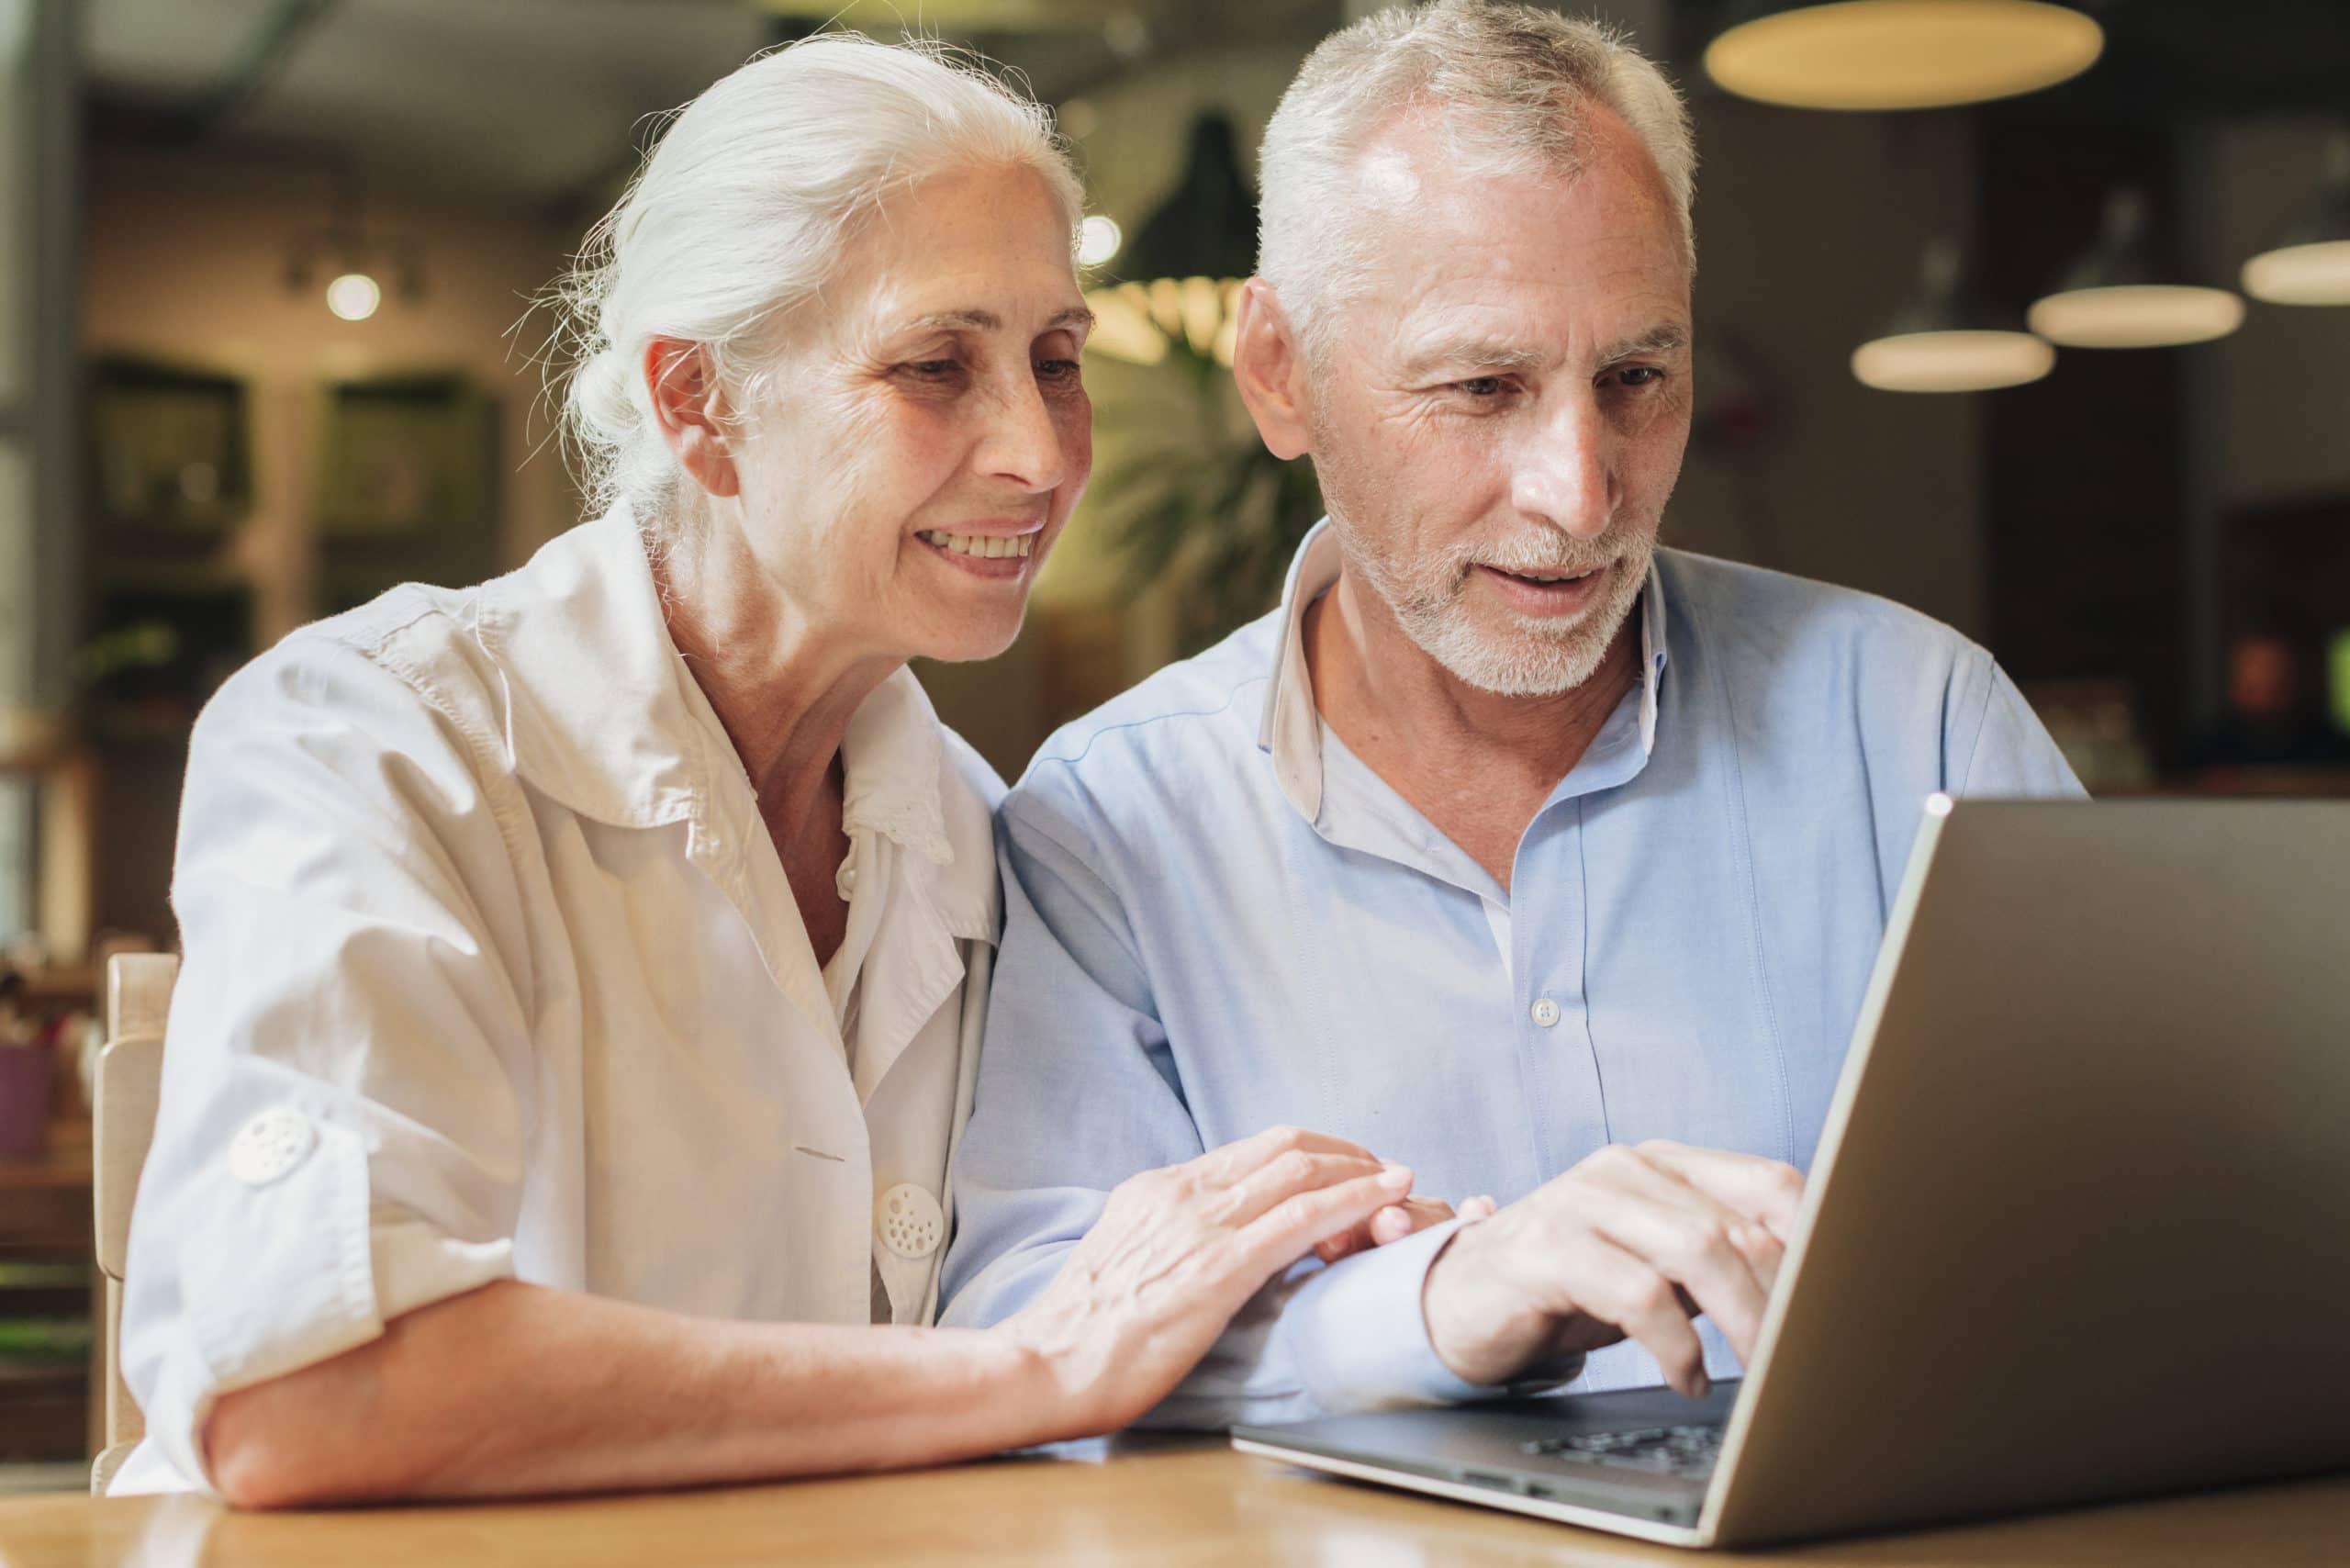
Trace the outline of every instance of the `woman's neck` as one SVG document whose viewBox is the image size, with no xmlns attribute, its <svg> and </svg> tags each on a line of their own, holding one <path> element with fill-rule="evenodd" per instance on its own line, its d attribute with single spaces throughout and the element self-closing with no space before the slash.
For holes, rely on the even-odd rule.
<svg viewBox="0 0 2350 1568">
<path fill-rule="evenodd" d="M 902 656 L 856 649 L 817 624 L 777 588 L 730 520 L 720 517 L 679 529 L 648 550 L 670 635 L 733 743 L 756 796 L 762 817 L 779 846 L 791 845 L 811 830 L 836 832 L 841 780 L 835 767 L 846 728 L 862 702 L 905 662 Z"/>
</svg>

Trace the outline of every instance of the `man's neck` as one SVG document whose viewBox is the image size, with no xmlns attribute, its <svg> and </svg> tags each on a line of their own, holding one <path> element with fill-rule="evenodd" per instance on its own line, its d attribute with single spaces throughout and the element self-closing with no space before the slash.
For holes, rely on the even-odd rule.
<svg viewBox="0 0 2350 1568">
<path fill-rule="evenodd" d="M 1545 801 L 1587 749 L 1621 700 L 1638 683 L 1638 625 L 1628 616 L 1595 673 L 1578 687 L 1544 697 L 1510 697 L 1479 689 L 1460 680 L 1413 641 L 1376 593 L 1344 566 L 1337 581 L 1305 614 L 1303 640 L 1317 711 L 1349 750 L 1508 890 L 1516 845 Z"/>
</svg>

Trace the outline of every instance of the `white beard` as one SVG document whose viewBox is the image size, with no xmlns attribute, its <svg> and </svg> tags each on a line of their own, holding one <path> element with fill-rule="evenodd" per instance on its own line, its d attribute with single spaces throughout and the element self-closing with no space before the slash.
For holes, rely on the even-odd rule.
<svg viewBox="0 0 2350 1568">
<path fill-rule="evenodd" d="M 1515 570 L 1571 572 L 1601 562 L 1559 560 L 1554 535 L 1521 552 L 1484 548 L 1406 575 L 1370 552 L 1348 551 L 1354 564 L 1415 643 L 1457 678 L 1475 689 L 1510 697 L 1550 697 L 1573 689 L 1593 678 L 1640 597 L 1655 546 L 1655 533 L 1647 531 L 1613 563 L 1601 598 L 1576 617 L 1538 619 L 1510 614 L 1508 629 L 1496 634 L 1476 625 L 1464 602 L 1472 564 L 1485 564 Z"/>
</svg>

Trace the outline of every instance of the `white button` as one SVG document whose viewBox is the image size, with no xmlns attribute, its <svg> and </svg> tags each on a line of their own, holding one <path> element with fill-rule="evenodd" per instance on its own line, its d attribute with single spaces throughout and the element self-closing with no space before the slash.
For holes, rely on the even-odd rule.
<svg viewBox="0 0 2350 1568">
<path fill-rule="evenodd" d="M 840 899 L 846 902 L 852 898 L 856 880 L 856 871 L 853 865 L 844 865 L 836 875 L 835 882 L 836 891 Z"/>
<path fill-rule="evenodd" d="M 927 1191 L 912 1184 L 899 1184 L 883 1193 L 876 1206 L 876 1234 L 881 1243 L 899 1257 L 917 1260 L 931 1256 L 944 1240 L 944 1215 L 937 1200 Z"/>
<path fill-rule="evenodd" d="M 238 1131 L 228 1155 L 230 1173 L 249 1186 L 260 1188 L 277 1181 L 299 1164 L 316 1146 L 318 1135 L 313 1121 L 293 1107 L 276 1106 L 255 1114 Z"/>
<path fill-rule="evenodd" d="M 1561 1011 L 1555 1001 L 1544 996 L 1535 1002 L 1530 1010 L 1531 1018 L 1537 1025 L 1546 1028 L 1555 1025 L 1560 1019 Z"/>
</svg>

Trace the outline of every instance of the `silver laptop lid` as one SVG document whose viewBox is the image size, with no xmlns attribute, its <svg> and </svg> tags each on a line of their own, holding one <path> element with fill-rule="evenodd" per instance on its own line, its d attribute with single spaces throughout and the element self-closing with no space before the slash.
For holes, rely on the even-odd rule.
<svg viewBox="0 0 2350 1568">
<path fill-rule="evenodd" d="M 1953 802 L 1936 798 L 1893 912 L 1790 1255 L 1704 1513 L 1703 1534 L 1726 1544 L 1793 1539 L 2350 1465 L 2350 805 L 2310 802 Z"/>
</svg>

